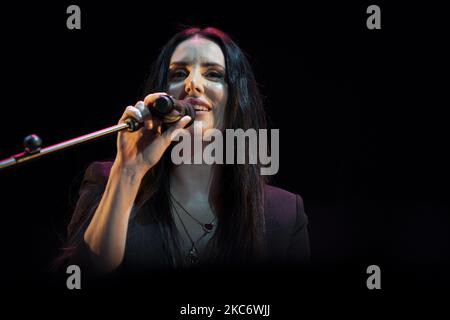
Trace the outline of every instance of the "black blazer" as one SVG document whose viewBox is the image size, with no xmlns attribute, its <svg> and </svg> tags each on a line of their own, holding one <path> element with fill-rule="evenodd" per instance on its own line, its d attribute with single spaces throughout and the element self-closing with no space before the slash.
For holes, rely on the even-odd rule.
<svg viewBox="0 0 450 320">
<path fill-rule="evenodd" d="M 307 229 L 308 219 L 305 213 L 302 199 L 299 195 L 268 185 L 265 188 L 265 215 L 267 254 L 268 261 L 280 264 L 307 264 L 310 258 L 309 239 Z M 135 212 L 132 211 L 129 222 L 124 259 L 122 265 L 127 269 L 136 269 L 140 270 L 155 267 L 164 267 L 168 262 L 160 258 L 166 255 L 163 250 L 163 241 L 158 223 L 137 223 L 135 217 Z M 86 170 L 79 192 L 79 199 L 68 228 L 68 237 L 82 239 L 85 230 L 104 190 L 110 173 L 112 162 L 93 162 Z"/>
</svg>

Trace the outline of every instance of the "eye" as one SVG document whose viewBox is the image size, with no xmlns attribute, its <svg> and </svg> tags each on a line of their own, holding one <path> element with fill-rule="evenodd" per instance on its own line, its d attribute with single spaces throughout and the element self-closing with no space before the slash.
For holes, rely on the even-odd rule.
<svg viewBox="0 0 450 320">
<path fill-rule="evenodd" d="M 173 81 L 180 80 L 181 80 L 187 77 L 187 72 L 185 70 L 181 69 L 176 69 L 172 71 L 170 71 L 169 76 L 170 80 L 175 80 Z"/>
<path fill-rule="evenodd" d="M 211 71 L 207 71 L 205 75 L 207 77 L 217 81 L 220 80 L 224 79 L 224 74 L 222 72 L 214 70 L 209 70 Z"/>
</svg>

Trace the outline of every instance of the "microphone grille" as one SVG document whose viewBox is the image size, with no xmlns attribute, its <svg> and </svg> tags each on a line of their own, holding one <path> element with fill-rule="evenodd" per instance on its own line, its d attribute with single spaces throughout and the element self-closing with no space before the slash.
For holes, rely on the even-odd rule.
<svg viewBox="0 0 450 320">
<path fill-rule="evenodd" d="M 173 103 L 172 99 L 168 96 L 159 96 L 155 101 L 153 105 L 153 107 L 157 113 L 161 114 L 162 115 L 170 113 L 173 107 Z"/>
</svg>

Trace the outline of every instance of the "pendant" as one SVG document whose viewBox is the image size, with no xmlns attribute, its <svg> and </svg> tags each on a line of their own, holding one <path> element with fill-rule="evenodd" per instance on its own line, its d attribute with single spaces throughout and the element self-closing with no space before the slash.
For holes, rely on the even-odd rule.
<svg viewBox="0 0 450 320">
<path fill-rule="evenodd" d="M 208 233 L 212 231 L 214 227 L 214 224 L 212 223 L 208 223 L 206 224 L 202 224 L 202 227 L 204 231 Z"/>
<path fill-rule="evenodd" d="M 193 264 L 197 262 L 198 258 L 198 253 L 195 247 L 196 246 L 192 246 L 192 247 L 189 252 L 186 258 L 186 259 L 189 264 Z"/>
</svg>

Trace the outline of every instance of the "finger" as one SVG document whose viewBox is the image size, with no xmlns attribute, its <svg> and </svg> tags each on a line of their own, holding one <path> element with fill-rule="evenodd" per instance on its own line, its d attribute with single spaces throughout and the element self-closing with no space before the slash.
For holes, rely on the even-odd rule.
<svg viewBox="0 0 450 320">
<path fill-rule="evenodd" d="M 144 102 L 145 106 L 152 106 L 156 99 L 161 96 L 166 95 L 168 94 L 164 92 L 157 92 L 148 95 L 144 98 Z"/>
<path fill-rule="evenodd" d="M 135 105 L 134 107 L 138 109 L 141 113 L 144 118 L 149 112 L 148 108 L 145 105 L 144 101 L 138 101 Z"/>
<path fill-rule="evenodd" d="M 119 122 L 123 122 L 125 119 L 130 118 L 130 117 L 135 119 L 137 121 L 142 123 L 143 122 L 143 118 L 141 112 L 136 108 L 132 106 L 128 106 L 125 110 Z"/>
<path fill-rule="evenodd" d="M 173 141 L 174 137 L 178 135 L 180 132 L 184 132 L 186 130 L 182 129 L 191 121 L 191 117 L 189 116 L 184 116 L 178 121 L 170 127 L 164 132 L 164 135 L 171 141 Z"/>
<path fill-rule="evenodd" d="M 158 120 L 155 116 L 154 118 L 149 110 L 144 116 L 143 114 L 143 122 L 145 129 L 149 130 L 153 130 L 158 124 Z"/>
</svg>

